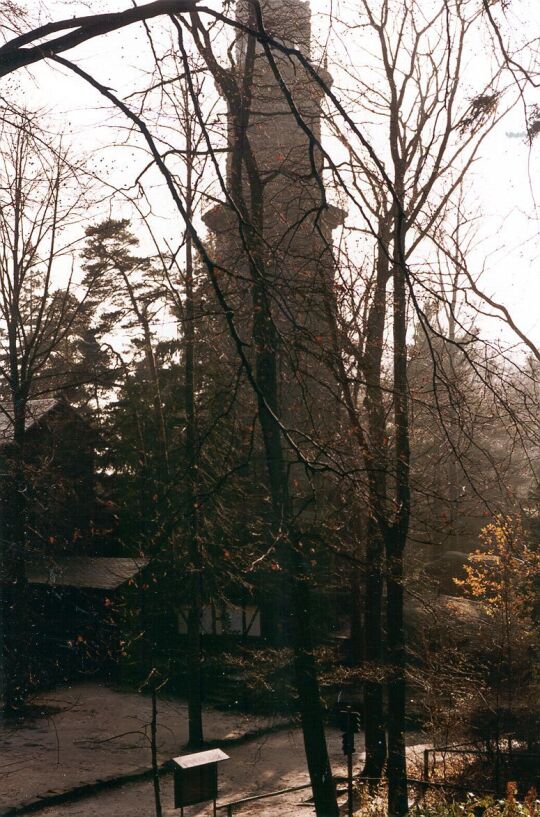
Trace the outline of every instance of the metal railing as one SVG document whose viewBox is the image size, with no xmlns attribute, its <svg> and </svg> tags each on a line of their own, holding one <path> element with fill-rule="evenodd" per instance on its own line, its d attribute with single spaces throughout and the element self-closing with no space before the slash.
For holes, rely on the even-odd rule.
<svg viewBox="0 0 540 817">
<path fill-rule="evenodd" d="M 231 801 L 227 803 L 217 805 L 217 810 L 221 810 L 226 809 L 227 817 L 233 817 L 235 808 L 251 802 L 274 797 L 293 792 L 302 790 L 307 788 L 311 788 L 311 783 L 307 783 L 271 792 L 246 797 L 235 801 Z"/>
<path fill-rule="evenodd" d="M 429 779 L 429 753 L 443 752 L 442 748 L 424 750 L 424 774 L 422 779 L 414 778 L 407 778 L 407 784 L 420 790 L 420 794 L 431 788 L 434 789 L 467 792 L 471 791 L 471 787 L 456 783 L 444 781 L 436 781 Z M 235 808 L 257 801 L 311 788 L 311 783 L 303 784 L 257 795 L 254 795 L 217 805 L 215 810 L 226 810 L 226 817 L 234 817 Z M 367 784 L 372 782 L 381 783 L 381 778 L 366 778 L 359 774 L 355 774 L 353 779 Z M 478 795 L 496 794 L 494 790 L 484 788 L 475 790 Z M 458 750 L 453 749 L 452 752 L 457 754 Z"/>
<path fill-rule="evenodd" d="M 430 781 L 430 755 L 433 756 L 432 770 L 435 771 L 436 755 L 456 755 L 494 758 L 494 793 L 499 794 L 501 790 L 501 785 L 504 781 L 505 776 L 504 771 L 509 772 L 509 766 L 518 759 L 533 758 L 539 761 L 536 773 L 537 781 L 540 781 L 540 753 L 534 752 L 524 752 L 519 749 L 491 752 L 470 747 L 454 746 L 428 748 L 423 751 L 423 782 L 432 785 L 434 781 Z"/>
</svg>

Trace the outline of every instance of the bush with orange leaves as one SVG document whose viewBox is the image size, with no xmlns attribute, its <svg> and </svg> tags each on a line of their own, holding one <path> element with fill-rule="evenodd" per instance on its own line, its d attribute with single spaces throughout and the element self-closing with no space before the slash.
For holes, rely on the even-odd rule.
<svg viewBox="0 0 540 817">
<path fill-rule="evenodd" d="M 470 555 L 466 567 L 466 579 L 455 581 L 469 597 L 473 599 L 483 608 L 488 624 L 482 631 L 482 650 L 487 657 L 489 691 L 484 712 L 480 713 L 478 727 L 484 726 L 488 742 L 497 750 L 501 743 L 514 740 L 527 743 L 529 748 L 536 742 L 540 717 L 538 660 L 540 643 L 538 621 L 539 600 L 540 548 L 526 531 L 519 515 L 500 515 L 483 528 L 480 537 L 482 547 Z"/>
</svg>

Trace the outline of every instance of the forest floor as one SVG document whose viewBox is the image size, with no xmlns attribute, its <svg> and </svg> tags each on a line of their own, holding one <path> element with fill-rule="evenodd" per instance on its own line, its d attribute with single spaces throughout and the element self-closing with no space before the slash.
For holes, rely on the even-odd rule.
<svg viewBox="0 0 540 817">
<path fill-rule="evenodd" d="M 155 817 L 153 782 L 148 778 L 113 786 L 101 785 L 77 793 L 78 787 L 102 780 L 121 779 L 150 767 L 148 733 L 151 703 L 149 697 L 94 684 L 83 684 L 41 695 L 36 701 L 37 717 L 22 724 L 0 726 L 0 815 L 37 813 L 45 817 Z M 206 740 L 221 742 L 231 759 L 220 766 L 220 803 L 306 783 L 308 779 L 300 729 L 287 726 L 287 721 L 205 709 Z M 158 761 L 162 763 L 185 751 L 187 711 L 184 702 L 161 697 L 158 710 Z M 313 812 L 310 802 L 310 789 L 256 802 L 239 810 L 240 815 L 287 815 L 291 817 L 310 817 Z M 344 757 L 341 752 L 341 736 L 338 730 L 330 728 L 327 733 L 334 775 L 345 775 Z M 164 817 L 180 814 L 172 806 L 172 775 L 166 772 L 160 779 Z M 186 808 L 186 817 L 203 817 L 212 813 L 211 807 L 204 805 Z M 410 735 L 411 752 L 420 756 L 425 744 L 420 735 Z M 52 805 L 46 799 L 64 792 L 65 802 Z M 361 768 L 362 746 L 359 740 L 354 769 Z M 225 811 L 218 811 L 219 817 L 225 817 Z"/>
</svg>

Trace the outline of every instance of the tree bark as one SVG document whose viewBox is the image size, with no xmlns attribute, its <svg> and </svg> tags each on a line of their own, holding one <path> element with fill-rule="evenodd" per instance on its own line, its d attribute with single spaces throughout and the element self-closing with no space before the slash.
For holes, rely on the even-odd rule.
<svg viewBox="0 0 540 817">
<path fill-rule="evenodd" d="M 311 626 L 311 595 L 303 557 L 299 551 L 300 543 L 294 540 L 290 517 L 290 503 L 287 477 L 282 447 L 281 432 L 277 418 L 278 407 L 278 340 L 261 276 L 264 267 L 259 263 L 253 290 L 254 323 L 253 333 L 256 349 L 256 375 L 258 388 L 259 416 L 263 438 L 272 499 L 274 538 L 282 567 L 285 571 L 289 589 L 288 607 L 291 611 L 295 678 L 307 762 L 317 817 L 338 817 L 339 812 L 326 743 L 323 715 L 313 649 Z"/>
<path fill-rule="evenodd" d="M 403 184 L 397 184 L 398 198 L 394 207 L 393 284 L 393 353 L 394 387 L 393 391 L 395 439 L 395 497 L 396 517 L 386 537 L 387 603 L 387 638 L 389 669 L 388 692 L 388 817 L 402 817 L 408 812 L 408 801 L 405 736 L 406 696 L 406 682 L 405 678 L 406 660 L 404 617 L 404 580 L 403 557 L 410 517 L 410 456 L 407 363 L 407 284 L 405 260 L 405 219 L 401 207 Z"/>
<path fill-rule="evenodd" d="M 297 690 L 305 751 L 312 788 L 317 817 L 335 817 L 339 814 L 334 783 L 327 749 L 319 687 L 313 651 L 313 644 L 311 628 L 312 616 L 311 595 L 308 576 L 304 559 L 298 549 L 299 543 L 292 553 L 294 565 L 293 579 L 291 583 L 291 591 L 294 603 L 293 611 L 294 615 L 293 623 L 295 684 Z"/>
<path fill-rule="evenodd" d="M 365 538 L 364 524 L 358 511 L 358 522 L 356 534 L 356 547 L 354 553 L 358 561 L 352 567 L 350 584 L 351 598 L 351 611 L 350 630 L 351 652 L 350 656 L 353 666 L 361 666 L 364 659 L 364 631 L 362 581 L 363 577 L 360 562 L 365 556 L 364 542 Z"/>
<path fill-rule="evenodd" d="M 151 719 L 151 759 L 155 809 L 156 817 L 162 817 L 162 810 L 158 758 L 157 733 L 157 696 L 155 671 L 153 669 L 151 675 L 151 706 L 152 710 Z"/>
<path fill-rule="evenodd" d="M 185 323 L 184 327 L 186 435 L 185 439 L 186 471 L 186 504 L 188 553 L 190 565 L 188 628 L 188 700 L 189 746 L 198 750 L 203 745 L 202 692 L 202 640 L 201 635 L 203 567 L 199 539 L 199 515 L 197 499 L 198 472 L 197 422 L 195 400 L 195 371 L 194 362 L 195 344 L 194 273 L 192 238 L 187 232 L 186 244 Z M 190 121 L 186 120 L 186 208 L 188 218 L 192 219 L 193 175 Z M 185 101 L 186 116 L 188 111 L 187 95 Z"/>
<path fill-rule="evenodd" d="M 386 429 L 386 415 L 383 397 L 382 364 L 386 315 L 386 293 L 390 272 L 389 246 L 391 235 L 391 220 L 385 211 L 379 216 L 375 290 L 367 322 L 363 362 L 363 368 L 366 384 L 364 403 L 368 419 L 368 453 L 366 465 L 369 473 L 370 513 L 367 529 L 365 588 L 365 658 L 370 676 L 364 684 L 364 717 L 366 757 L 362 776 L 376 780 L 382 777 L 387 754 L 384 709 L 383 654 L 382 647 L 383 642 L 382 623 L 384 543 L 383 535 L 387 526 L 387 489 L 388 453 L 385 441 Z"/>
<path fill-rule="evenodd" d="M 401 543 L 394 533 L 387 545 L 387 640 L 389 667 L 388 692 L 388 756 L 387 767 L 388 789 L 388 817 L 403 817 L 408 811 L 408 800 L 405 731 L 406 705 L 405 654 L 405 642 L 403 604 L 404 600 L 403 585 L 403 552 Z"/>
<path fill-rule="evenodd" d="M 3 713 L 7 717 L 16 715 L 24 705 L 27 696 L 29 675 L 28 658 L 29 652 L 27 618 L 26 614 L 27 594 L 25 547 L 25 493 L 24 438 L 26 402 L 25 396 L 17 394 L 13 399 L 13 442 L 2 464 L 5 469 L 5 488 L 3 494 L 4 515 L 1 534 L 3 542 L 2 611 L 2 636 Z"/>
<path fill-rule="evenodd" d="M 364 653 L 366 669 L 370 676 L 364 683 L 364 703 L 365 761 L 362 776 L 374 780 L 380 780 L 385 765 L 387 749 L 384 716 L 384 686 L 382 676 L 383 669 L 382 640 L 382 601 L 383 577 L 382 573 L 383 553 L 383 543 L 376 524 L 371 519 L 368 524 L 368 533 L 366 553 L 366 561 L 364 623 Z"/>
</svg>

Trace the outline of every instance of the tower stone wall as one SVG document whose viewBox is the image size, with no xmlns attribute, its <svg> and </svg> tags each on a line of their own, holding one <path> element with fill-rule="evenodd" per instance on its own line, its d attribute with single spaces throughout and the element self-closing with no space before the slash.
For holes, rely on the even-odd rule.
<svg viewBox="0 0 540 817">
<path fill-rule="evenodd" d="M 260 206 L 260 232 L 257 236 L 264 267 L 264 276 L 274 324 L 279 336 L 279 414 L 302 450 L 310 457 L 317 457 L 335 435 L 338 415 L 337 402 L 332 403 L 332 379 L 328 365 L 329 351 L 329 316 L 333 308 L 334 265 L 331 232 L 342 222 L 343 213 L 337 208 L 326 204 L 321 186 L 323 179 L 323 158 L 317 144 L 321 137 L 322 90 L 298 61 L 272 49 L 277 68 L 297 110 L 295 116 L 260 42 L 255 45 L 249 121 L 246 130 L 246 143 L 253 156 L 263 199 L 253 203 L 253 191 L 245 165 L 241 174 L 242 198 L 247 210 Z M 251 335 L 253 315 L 253 273 L 248 258 L 249 230 L 231 201 L 223 201 L 206 214 L 205 221 L 213 236 L 214 254 L 224 271 L 220 275 L 220 282 L 233 309 L 235 322 L 246 345 L 248 356 L 253 354 Z M 311 15 L 309 3 L 299 0 L 265 0 L 262 5 L 265 30 L 285 45 L 297 48 L 309 59 L 311 52 Z M 237 71 L 237 87 L 242 88 L 249 35 L 240 32 L 233 50 Z M 229 193 L 234 194 L 232 169 L 238 111 L 229 110 L 229 150 L 226 177 Z M 305 480 L 305 468 L 295 460 L 295 452 L 289 452 L 291 473 L 296 486 Z M 244 24 L 253 23 L 250 0 L 239 0 L 236 17 Z M 231 347 L 232 360 L 237 361 L 235 350 Z"/>
</svg>

